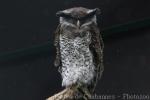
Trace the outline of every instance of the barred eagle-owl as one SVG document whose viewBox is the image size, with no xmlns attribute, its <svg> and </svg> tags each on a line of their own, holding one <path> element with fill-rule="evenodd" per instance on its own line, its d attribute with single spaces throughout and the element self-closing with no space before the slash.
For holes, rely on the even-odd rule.
<svg viewBox="0 0 150 100">
<path fill-rule="evenodd" d="M 55 35 L 55 44 L 57 52 L 55 63 L 55 66 L 59 67 L 59 72 L 61 73 L 62 79 L 62 86 L 67 87 L 74 85 L 80 85 L 80 90 L 82 90 L 86 89 L 89 93 L 93 93 L 98 79 L 100 78 L 104 69 L 103 64 L 103 43 L 101 35 L 97 25 L 97 19 L 96 15 L 100 14 L 100 9 L 97 8 L 93 9 L 89 9 L 81 7 L 75 7 L 73 8 L 67 9 L 62 11 L 58 11 L 56 14 L 59 18 L 59 24 L 56 30 Z"/>
</svg>

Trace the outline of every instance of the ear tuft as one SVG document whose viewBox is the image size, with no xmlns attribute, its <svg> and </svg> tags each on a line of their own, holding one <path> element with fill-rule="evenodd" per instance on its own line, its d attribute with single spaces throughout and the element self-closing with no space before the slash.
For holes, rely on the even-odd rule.
<svg viewBox="0 0 150 100">
<path fill-rule="evenodd" d="M 96 15 L 94 14 L 99 15 L 101 12 L 102 11 L 98 8 L 94 8 L 96 9 L 92 9 L 87 12 L 87 13 L 91 15 Z"/>
<path fill-rule="evenodd" d="M 101 14 L 101 10 L 99 8 L 95 8 L 96 15 L 97 15 Z"/>
<path fill-rule="evenodd" d="M 58 11 L 56 14 L 57 17 L 59 17 L 64 13 L 62 11 Z"/>
</svg>

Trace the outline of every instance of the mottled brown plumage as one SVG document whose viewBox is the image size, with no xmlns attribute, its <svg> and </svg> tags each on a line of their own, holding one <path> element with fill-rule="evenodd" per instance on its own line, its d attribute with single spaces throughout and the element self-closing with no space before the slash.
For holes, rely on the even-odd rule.
<svg viewBox="0 0 150 100">
<path fill-rule="evenodd" d="M 65 10 L 57 12 L 57 14 L 56 15 L 60 17 L 60 23 L 57 28 L 55 34 L 55 40 L 54 44 L 56 47 L 56 55 L 55 66 L 58 67 L 59 67 L 59 71 L 62 75 L 63 80 L 64 78 L 65 77 L 67 79 L 71 74 L 72 73 L 69 74 L 67 73 L 69 76 L 64 76 L 66 72 L 63 71 L 70 70 L 75 71 L 81 67 L 81 69 L 83 65 L 83 68 L 94 67 L 94 72 L 95 73 L 90 73 L 88 74 L 92 74 L 95 76 L 91 79 L 88 79 L 91 81 L 83 81 L 85 76 L 80 76 L 80 73 L 76 72 L 74 72 L 79 74 L 79 77 L 78 78 L 83 80 L 76 80 L 71 83 L 68 83 L 70 87 L 70 85 L 77 85 L 78 88 L 79 86 L 79 90 L 85 94 L 88 93 L 92 94 L 94 91 L 98 80 L 101 76 L 104 69 L 103 62 L 103 50 L 104 46 L 101 34 L 100 33 L 99 29 L 96 22 L 96 15 L 100 13 L 100 11 L 98 8 L 94 9 L 89 9 L 81 7 L 74 7 L 76 8 L 72 8 Z M 85 56 L 85 52 L 87 51 L 81 53 L 80 55 L 83 55 L 85 58 L 86 60 L 86 55 L 87 55 L 91 58 L 87 58 L 87 59 L 91 59 L 86 62 L 90 64 L 90 62 L 88 61 L 92 60 L 91 65 L 92 63 L 91 67 L 90 65 L 85 66 L 84 64 L 79 65 L 81 64 L 75 66 L 75 69 L 72 70 L 71 68 L 72 66 L 65 67 L 69 64 L 65 64 L 64 60 L 67 56 L 65 57 L 61 55 L 66 55 L 62 53 L 65 48 L 61 49 L 62 48 L 62 45 L 68 45 L 69 47 L 63 46 L 70 50 L 74 52 L 75 51 L 73 50 L 78 48 L 74 47 L 74 44 L 76 44 L 81 52 L 84 47 L 90 50 Z M 79 40 L 79 44 L 73 43 L 70 41 L 76 41 L 77 37 Z M 70 56 L 74 54 L 75 53 L 67 53 L 71 51 L 65 51 L 68 56 Z M 78 63 L 78 58 L 77 61 L 71 60 L 69 63 Z M 69 86 L 65 83 L 64 82 L 64 86 L 68 87 Z M 86 70 L 81 70 L 79 70 L 84 72 L 82 73 L 88 73 L 83 71 L 85 71 Z M 88 43 L 86 43 L 86 39 L 90 42 Z M 88 72 L 93 69 L 89 68 Z M 92 54 L 92 58 L 90 57 L 90 53 Z M 75 78 L 77 77 L 72 77 L 72 79 L 77 79 Z M 80 45 L 81 44 L 82 47 L 80 49 Z M 73 49 L 70 49 L 71 46 Z M 71 59 L 74 59 L 74 58 L 71 57 Z M 81 43 L 85 43 L 86 44 L 83 44 Z M 69 82 L 71 81 L 66 81 Z"/>
</svg>

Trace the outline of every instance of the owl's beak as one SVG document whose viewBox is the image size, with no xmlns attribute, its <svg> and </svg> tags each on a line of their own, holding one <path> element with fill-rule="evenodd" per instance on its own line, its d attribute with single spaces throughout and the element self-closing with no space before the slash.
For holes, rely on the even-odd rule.
<svg viewBox="0 0 150 100">
<path fill-rule="evenodd" d="M 80 22 L 81 21 L 77 20 L 77 27 L 80 28 Z"/>
</svg>

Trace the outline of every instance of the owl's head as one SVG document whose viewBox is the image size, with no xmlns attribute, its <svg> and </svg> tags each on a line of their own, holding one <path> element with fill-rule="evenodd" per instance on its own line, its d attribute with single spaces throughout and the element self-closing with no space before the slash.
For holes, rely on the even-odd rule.
<svg viewBox="0 0 150 100">
<path fill-rule="evenodd" d="M 89 9 L 81 7 L 74 7 L 76 8 L 72 8 L 61 11 L 59 11 L 55 14 L 59 17 L 62 33 L 66 36 L 72 36 L 70 37 L 82 36 L 82 37 L 86 35 L 86 33 L 88 33 L 91 29 L 91 27 L 96 26 L 97 26 L 97 22 L 96 15 L 99 14 L 100 14 L 100 9 L 97 8 L 93 9 Z"/>
<path fill-rule="evenodd" d="M 76 27 L 80 28 L 80 27 L 89 25 L 90 24 L 94 24 L 92 23 L 96 24 L 96 15 L 99 14 L 100 14 L 100 9 L 98 8 L 93 9 L 89 9 L 81 7 L 75 7 L 73 8 L 67 9 L 62 11 L 58 11 L 56 14 L 59 18 L 60 16 L 60 24 L 64 24 L 62 23 L 66 24 Z"/>
</svg>

